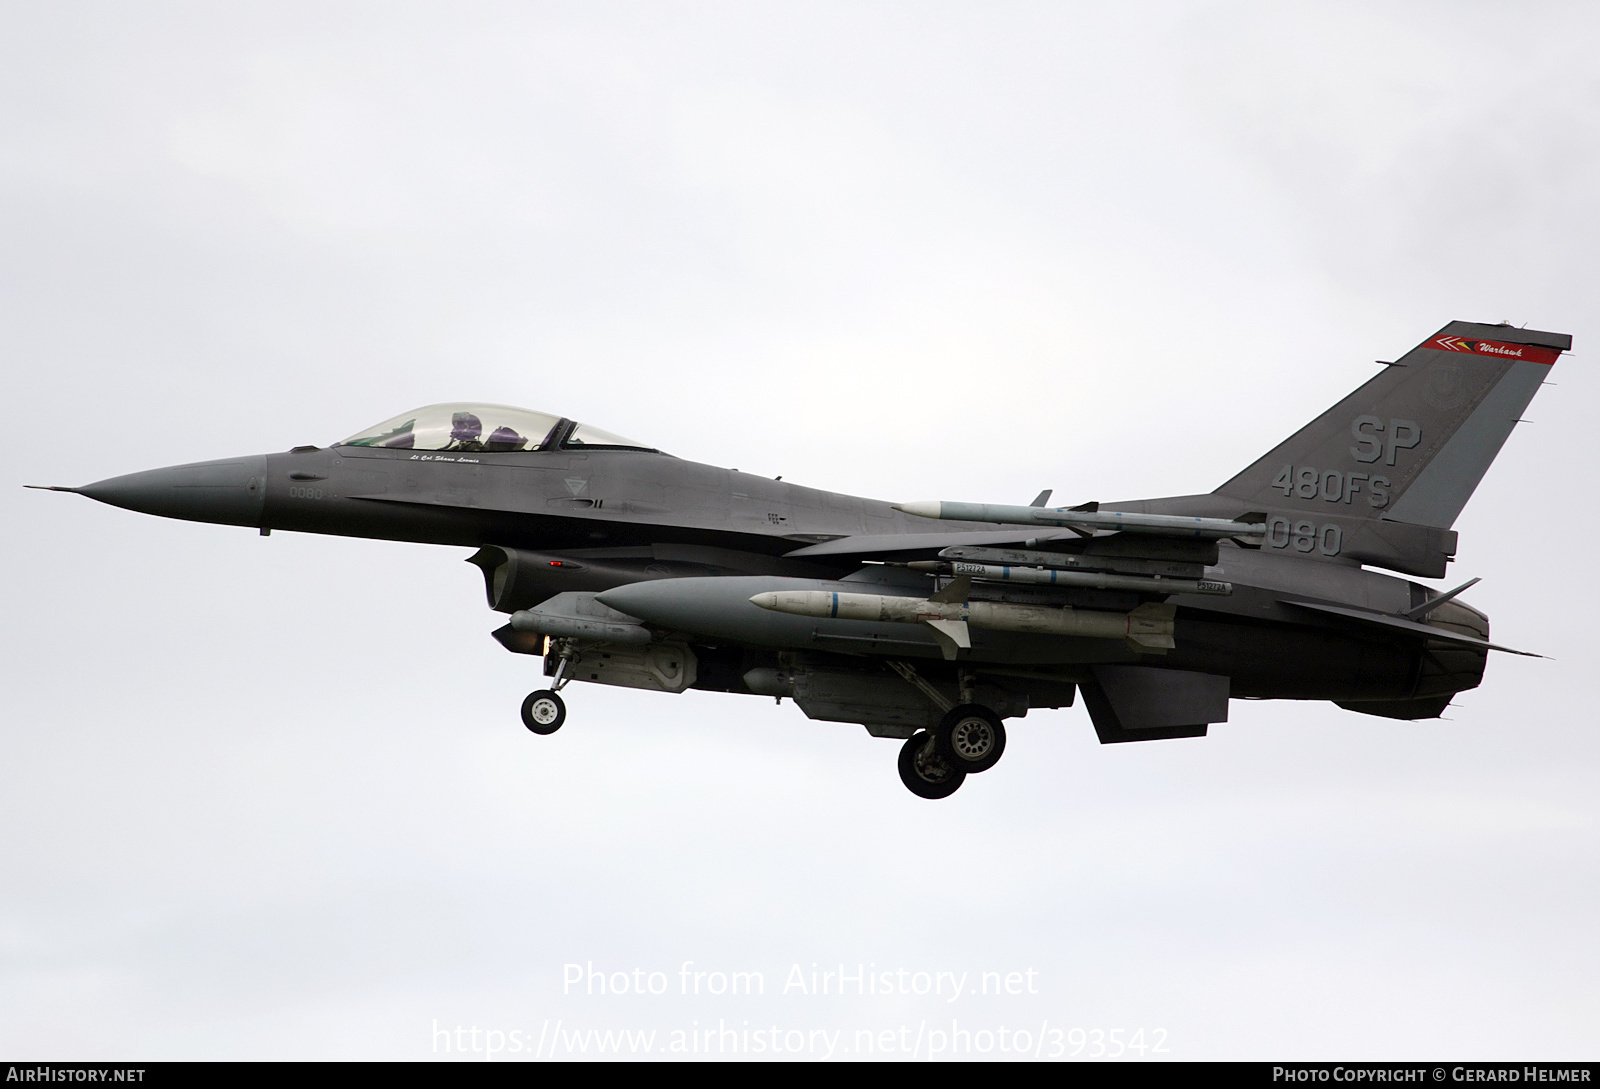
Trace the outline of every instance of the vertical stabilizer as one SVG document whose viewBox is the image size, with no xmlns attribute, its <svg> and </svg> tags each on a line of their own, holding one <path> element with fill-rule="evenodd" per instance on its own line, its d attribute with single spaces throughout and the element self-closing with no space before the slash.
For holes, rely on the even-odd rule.
<svg viewBox="0 0 1600 1089">
<path fill-rule="evenodd" d="M 1452 525 L 1560 354 L 1572 346 L 1568 335 L 1496 325 L 1451 322 L 1215 491 L 1259 509 L 1287 508 L 1319 522 L 1326 518 L 1383 520 L 1446 531 Z"/>
</svg>

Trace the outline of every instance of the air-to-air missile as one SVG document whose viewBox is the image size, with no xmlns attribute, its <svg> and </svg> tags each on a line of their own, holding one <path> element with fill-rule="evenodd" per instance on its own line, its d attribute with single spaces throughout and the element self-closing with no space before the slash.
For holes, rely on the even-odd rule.
<svg viewBox="0 0 1600 1089">
<path fill-rule="evenodd" d="M 1133 513 L 1082 508 L 1052 508 L 1011 505 L 920 501 L 893 505 L 895 509 L 914 516 L 938 520 L 1077 527 L 1091 529 L 1163 536 L 1259 541 L 1265 531 L 1265 514 L 1252 521 L 1248 515 L 1236 519 Z"/>
<path fill-rule="evenodd" d="M 913 561 L 903 564 L 908 569 L 935 575 L 965 576 L 988 581 L 1169 594 L 1229 595 L 1232 591 L 1232 584 L 1217 580 L 1177 578 L 1159 575 L 1126 575 L 1101 572 L 963 562 Z"/>
</svg>

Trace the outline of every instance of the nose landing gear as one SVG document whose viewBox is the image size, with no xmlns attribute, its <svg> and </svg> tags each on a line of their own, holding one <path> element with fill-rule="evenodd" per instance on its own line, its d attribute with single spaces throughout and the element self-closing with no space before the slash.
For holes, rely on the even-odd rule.
<svg viewBox="0 0 1600 1089">
<path fill-rule="evenodd" d="M 534 691 L 527 696 L 521 705 L 521 718 L 527 729 L 536 734 L 543 735 L 553 734 L 564 724 L 567 708 L 558 693 L 570 680 L 565 675 L 568 666 L 576 654 L 570 644 L 563 644 L 558 651 L 559 659 L 550 689 Z"/>
</svg>

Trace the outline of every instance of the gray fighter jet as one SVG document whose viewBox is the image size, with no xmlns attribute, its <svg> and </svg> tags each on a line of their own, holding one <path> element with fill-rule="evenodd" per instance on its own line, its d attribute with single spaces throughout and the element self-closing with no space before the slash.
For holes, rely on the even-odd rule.
<svg viewBox="0 0 1600 1089">
<path fill-rule="evenodd" d="M 475 547 L 491 609 L 510 616 L 494 637 L 510 652 L 541 656 L 548 684 L 523 701 L 522 722 L 537 735 L 560 729 L 567 711 L 559 692 L 573 680 L 676 693 L 691 689 L 791 698 L 809 718 L 863 724 L 872 736 L 902 739 L 898 771 L 917 796 L 943 798 L 1002 757 L 1007 719 L 1083 701 L 1102 744 L 1204 736 L 1235 698 L 1329 700 L 1351 711 L 1399 719 L 1437 718 L 1456 693 L 1479 685 L 1490 649 L 1487 616 L 1446 594 L 1394 574 L 1440 579 L 1457 548 L 1452 525 L 1570 337 L 1512 327 L 1452 322 L 1210 494 L 1048 507 L 1048 491 L 1026 506 L 944 502 L 889 504 L 684 461 L 649 446 L 560 416 L 489 404 L 439 404 L 403 414 L 331 446 L 157 469 L 64 490 L 146 514 L 239 526 Z"/>
</svg>

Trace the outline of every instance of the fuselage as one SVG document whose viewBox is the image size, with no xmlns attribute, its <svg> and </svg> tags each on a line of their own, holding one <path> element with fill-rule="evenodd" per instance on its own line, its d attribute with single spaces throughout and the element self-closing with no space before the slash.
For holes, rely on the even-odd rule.
<svg viewBox="0 0 1600 1089">
<path fill-rule="evenodd" d="M 876 553 L 910 559 L 929 554 L 933 529 L 942 543 L 1015 540 L 1016 535 L 989 524 L 940 522 L 909 516 L 884 501 L 834 493 L 637 449 L 485 451 L 415 451 L 341 445 L 172 467 L 107 480 L 77 490 L 102 501 L 152 514 L 251 527 L 503 550 L 556 557 L 526 577 L 519 597 L 494 606 L 507 613 L 569 589 L 589 592 L 669 578 L 801 580 L 814 588 L 872 573 L 854 554 L 804 554 L 841 538 L 890 542 Z M 1177 594 L 1176 646 L 1159 657 L 1137 654 L 1116 641 L 975 632 L 969 660 L 1017 668 L 1047 669 L 1129 661 L 1231 677 L 1235 697 L 1355 700 L 1416 699 L 1426 682 L 1421 643 L 1308 614 L 1291 603 L 1300 599 L 1395 614 L 1425 599 L 1427 590 L 1405 579 L 1290 550 L 1248 549 L 1223 541 L 1205 574 L 1234 586 L 1226 598 Z M 938 658 L 940 649 L 929 635 L 837 624 L 819 640 L 817 624 L 778 624 L 746 607 L 754 585 L 697 584 L 689 604 L 671 602 L 676 628 L 707 639 L 812 645 L 830 653 L 863 649 L 848 641 L 878 639 L 906 657 Z M 1141 602 L 1136 594 L 984 586 L 978 584 L 974 598 L 1127 610 Z M 1236 517 L 1239 503 L 1213 496 L 1184 496 L 1101 508 Z M 1477 684 L 1484 656 L 1471 650 L 1449 670 L 1451 691 Z M 884 593 L 928 593 L 928 582 L 899 573 L 878 579 Z M 1483 616 L 1454 602 L 1441 619 L 1487 636 Z"/>
</svg>

